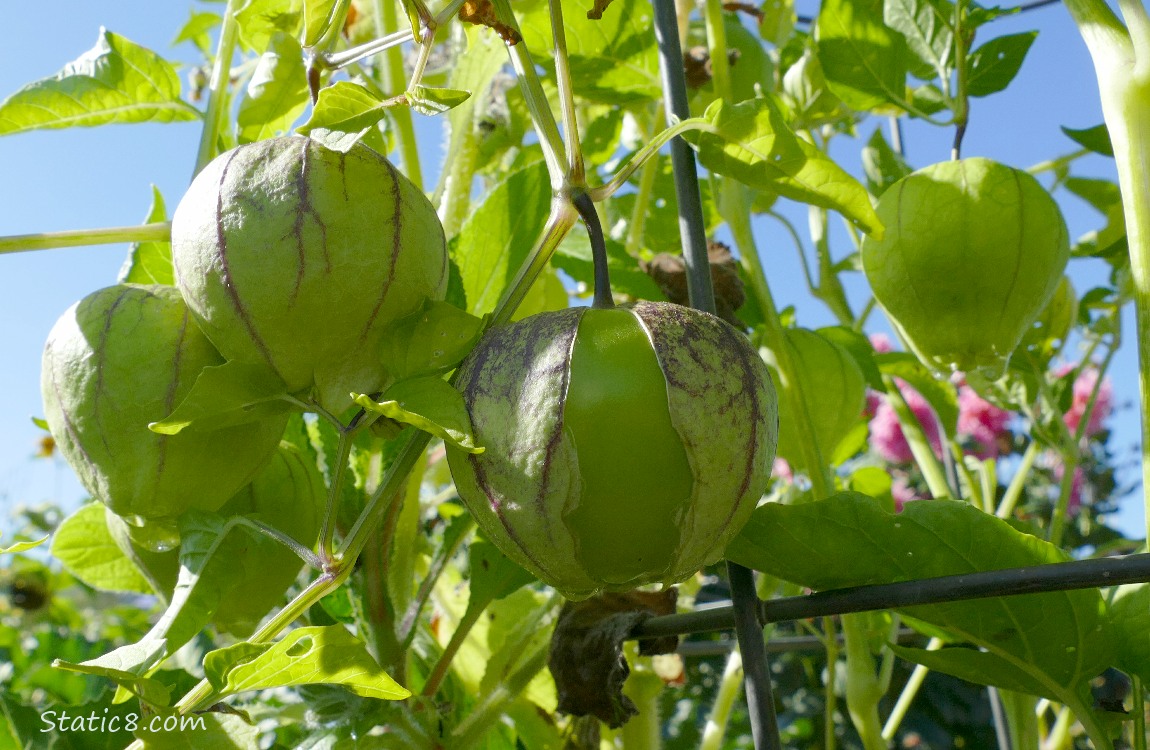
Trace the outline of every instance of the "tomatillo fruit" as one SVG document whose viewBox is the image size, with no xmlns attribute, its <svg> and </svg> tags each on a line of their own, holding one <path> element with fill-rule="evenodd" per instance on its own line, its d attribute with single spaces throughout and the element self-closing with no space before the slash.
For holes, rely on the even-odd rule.
<svg viewBox="0 0 1150 750">
<path fill-rule="evenodd" d="M 1069 257 L 1068 231 L 1057 204 L 1035 178 L 1024 172 L 981 157 L 933 164 L 902 179 L 882 194 L 875 209 L 886 230 L 882 240 L 866 237 L 861 244 L 862 265 L 876 298 L 915 354 L 935 372 L 974 371 L 993 379 L 1003 373 L 1014 350 L 1054 294 Z"/>
<path fill-rule="evenodd" d="M 625 590 L 647 583 L 675 584 L 720 558 L 727 543 L 741 530 L 768 484 L 778 433 L 776 394 L 767 367 L 744 336 L 715 316 L 672 304 L 641 302 L 630 308 L 601 309 L 575 308 L 537 315 L 490 330 L 460 367 L 457 382 L 469 411 L 475 437 L 487 449 L 477 456 L 448 447 L 448 460 L 460 495 L 486 536 L 515 561 L 569 597 L 584 598 L 600 591 Z"/>
<path fill-rule="evenodd" d="M 433 207 L 420 190 L 379 154 L 360 143 L 346 153 L 330 150 L 309 138 L 289 136 L 244 145 L 218 156 L 200 172 L 175 210 L 172 223 L 172 250 L 176 283 L 204 332 L 228 359 L 269 366 L 292 391 L 336 414 L 351 404 L 350 392 L 368 393 L 381 390 L 389 379 L 380 357 L 381 340 L 391 323 L 420 309 L 426 299 L 444 299 L 449 266 L 443 230 Z"/>
</svg>

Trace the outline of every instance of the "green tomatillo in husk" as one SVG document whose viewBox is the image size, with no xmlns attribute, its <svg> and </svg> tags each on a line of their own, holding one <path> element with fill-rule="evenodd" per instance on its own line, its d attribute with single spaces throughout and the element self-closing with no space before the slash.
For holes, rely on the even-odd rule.
<svg viewBox="0 0 1150 750">
<path fill-rule="evenodd" d="M 150 432 L 148 424 L 165 418 L 185 397 L 204 368 L 224 364 L 224 360 L 196 325 L 176 288 L 161 286 L 118 285 L 94 292 L 66 311 L 51 331 L 43 353 L 42 388 L 46 420 L 57 445 L 87 490 L 122 517 L 170 521 L 188 508 L 216 510 L 253 478 L 277 447 L 288 416 L 275 416 L 213 431 L 186 431 L 173 437 Z"/>
<path fill-rule="evenodd" d="M 673 304 L 642 302 L 628 309 L 575 308 L 537 315 L 489 331 L 460 368 L 457 383 L 467 404 L 476 439 L 487 450 L 477 455 L 448 448 L 448 458 L 458 491 L 486 536 L 513 559 L 570 598 L 583 598 L 600 591 L 629 589 L 647 583 L 676 584 L 718 558 L 749 517 L 769 481 L 778 430 L 776 394 L 766 366 L 743 335 L 714 316 Z"/>
<path fill-rule="evenodd" d="M 418 188 L 378 153 L 361 144 L 342 154 L 305 137 L 282 137 L 238 147 L 216 158 L 197 176 L 173 215 L 172 248 L 176 282 L 205 333 L 228 359 L 269 366 L 290 390 L 336 413 L 351 404 L 350 392 L 378 392 L 387 382 L 386 363 L 380 362 L 380 341 L 391 323 L 419 309 L 426 299 L 444 299 L 449 267 L 443 230 L 432 205 Z"/>
<path fill-rule="evenodd" d="M 1057 204 L 1035 178 L 1026 173 L 981 157 L 938 163 L 908 175 L 883 193 L 875 209 L 886 230 L 882 240 L 866 237 L 861 246 L 862 265 L 876 298 L 918 358 L 936 372 L 971 371 L 993 379 L 1003 372 L 1013 351 L 1054 294 L 1069 256 L 1068 232 Z"/>
</svg>

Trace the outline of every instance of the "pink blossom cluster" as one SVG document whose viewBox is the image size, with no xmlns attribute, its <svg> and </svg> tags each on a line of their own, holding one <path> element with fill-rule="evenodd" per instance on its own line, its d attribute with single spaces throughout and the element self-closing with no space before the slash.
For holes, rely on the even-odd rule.
<svg viewBox="0 0 1150 750">
<path fill-rule="evenodd" d="M 1001 452 L 1001 444 L 1009 434 L 1009 424 L 1013 415 L 981 398 L 972 388 L 960 381 L 958 392 L 959 417 L 958 430 L 960 438 L 972 444 L 974 454 L 983 459 L 996 458 Z M 868 394 L 868 413 L 870 417 L 870 445 L 882 458 L 893 463 L 909 463 L 913 457 L 894 410 L 887 399 L 876 393 Z M 918 420 L 936 455 L 942 452 L 939 424 L 928 402 L 913 388 L 901 380 L 896 380 L 903 397 Z M 892 350 L 888 337 L 878 334 L 870 338 L 875 350 L 881 353 Z"/>
<path fill-rule="evenodd" d="M 1072 402 L 1070 408 L 1064 415 L 1064 422 L 1073 434 L 1078 430 L 1091 395 L 1098 382 L 1099 372 L 1095 367 L 1086 367 L 1079 374 L 1072 387 Z M 1102 431 L 1104 421 L 1110 416 L 1113 406 L 1113 387 L 1109 378 L 1105 378 L 1098 387 L 1098 394 L 1088 420 L 1084 434 L 1085 438 L 1093 437 Z M 1056 377 L 1064 377 L 1077 367 L 1072 364 L 1063 364 L 1055 370 Z"/>
</svg>

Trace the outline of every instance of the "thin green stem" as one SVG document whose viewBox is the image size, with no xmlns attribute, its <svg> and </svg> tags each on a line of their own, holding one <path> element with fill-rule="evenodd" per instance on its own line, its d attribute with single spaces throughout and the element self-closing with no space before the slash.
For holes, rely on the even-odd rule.
<svg viewBox="0 0 1150 750">
<path fill-rule="evenodd" d="M 917 665 L 901 691 L 895 705 L 883 726 L 882 733 L 883 738 L 887 741 L 893 740 L 899 728 L 930 670 L 925 666 Z M 926 646 L 926 650 L 933 651 L 940 649 L 943 645 L 943 641 L 939 638 L 932 638 Z"/>
<path fill-rule="evenodd" d="M 635 171 L 658 153 L 660 149 L 678 135 L 691 131 L 714 132 L 714 126 L 699 118 L 690 118 L 681 121 L 659 132 L 622 167 L 615 174 L 608 183 L 588 189 L 588 193 L 596 203 L 604 201 L 625 185 Z"/>
<path fill-rule="evenodd" d="M 227 114 L 227 106 L 231 63 L 238 36 L 238 25 L 234 15 L 244 0 L 229 0 L 223 13 L 218 44 L 209 85 L 209 95 L 195 165 L 194 174 L 198 174 L 215 156 L 222 123 Z"/>
<path fill-rule="evenodd" d="M 395 125 L 402 170 L 409 179 L 422 190 L 422 170 L 414 130 L 413 117 L 409 107 L 392 107 L 389 112 Z M 382 49 L 380 53 L 380 84 L 393 94 L 399 94 L 407 89 L 402 50 L 394 45 Z M 404 34 L 411 39 L 410 29 L 399 29 L 397 3 L 393 0 L 375 0 L 374 14 L 377 34 L 382 37 Z"/>
<path fill-rule="evenodd" d="M 743 670 L 741 654 L 737 648 L 731 651 L 719 684 L 711 710 L 704 728 L 699 750 L 718 750 L 722 747 L 732 708 L 741 693 L 743 678 Z"/>
<path fill-rule="evenodd" d="M 957 0 L 954 7 L 954 38 L 956 81 L 955 101 L 953 105 L 955 133 L 951 154 L 952 159 L 957 160 L 961 158 L 961 148 L 969 117 L 969 103 L 967 91 L 967 43 L 965 22 L 966 18 L 966 3 L 962 0 Z"/>
<path fill-rule="evenodd" d="M 514 310 L 520 303 L 538 276 L 547 265 L 555 250 L 577 220 L 578 214 L 570 200 L 565 197 L 556 197 L 552 203 L 552 208 L 543 232 L 528 255 L 528 259 L 521 267 L 512 283 L 504 293 L 493 315 L 491 325 L 498 325 L 509 321 Z"/>
<path fill-rule="evenodd" d="M 1131 677 L 1132 682 L 1131 687 L 1132 703 L 1131 712 L 1133 716 L 1133 744 L 1134 750 L 1147 750 L 1147 739 L 1145 714 L 1146 708 L 1144 686 L 1140 677 L 1135 675 Z"/>
<path fill-rule="evenodd" d="M 659 750 L 663 747 L 662 738 L 662 725 L 660 707 L 660 697 L 665 687 L 661 678 L 650 669 L 636 668 L 630 675 L 624 685 L 624 693 L 634 703 L 638 713 L 625 723 L 619 732 L 622 743 L 622 750 Z"/>
<path fill-rule="evenodd" d="M 1012 517 L 1015 508 L 1025 486 L 1026 480 L 1040 451 L 1041 445 L 1037 440 L 1032 440 L 1023 454 L 1019 466 L 1008 487 L 995 513 L 998 518 L 1006 519 Z"/>
<path fill-rule="evenodd" d="M 326 566 L 334 561 L 334 538 L 340 498 L 355 434 L 353 430 L 341 427 L 338 440 L 334 464 L 331 468 L 330 486 L 321 527 L 320 542 L 320 556 Z"/>
<path fill-rule="evenodd" d="M 171 238 L 171 222 L 159 222 L 141 225 L 77 230 L 5 236 L 0 237 L 0 254 L 23 252 L 59 248 L 89 246 L 130 242 L 169 242 Z"/>
<path fill-rule="evenodd" d="M 932 496 L 936 498 L 950 497 L 951 493 L 942 464 L 936 455 L 918 419 L 908 405 L 893 377 L 884 375 L 883 380 L 887 390 L 887 397 L 898 419 L 901 428 L 917 464 L 922 472 Z"/>
<path fill-rule="evenodd" d="M 431 672 L 422 690 L 423 695 L 429 697 L 435 695 L 447 674 L 453 659 L 474 626 L 479 620 L 486 606 L 469 606 L 460 621 Z"/>
<path fill-rule="evenodd" d="M 843 615 L 843 629 L 847 659 L 847 681 L 846 686 L 848 711 L 866 750 L 885 750 L 888 746 L 882 734 L 882 726 L 878 713 L 878 703 L 882 696 L 875 671 L 874 660 L 870 650 L 861 619 L 868 615 Z"/>
<path fill-rule="evenodd" d="M 815 296 L 822 301 L 841 324 L 848 327 L 854 324 L 855 318 L 837 273 L 830 249 L 828 234 L 828 215 L 826 209 L 811 204 L 808 208 L 808 224 L 811 238 L 817 254 L 819 276 Z"/>
<path fill-rule="evenodd" d="M 824 683 L 824 711 L 823 722 L 825 750 L 835 750 L 837 743 L 835 720 L 838 700 L 834 676 L 836 671 L 839 657 L 839 643 L 834 618 L 827 616 L 822 618 L 823 624 L 823 640 L 825 648 L 828 676 Z"/>
<path fill-rule="evenodd" d="M 377 31 L 379 38 L 337 53 L 326 53 L 316 56 L 316 62 L 326 68 L 335 70 L 352 65 L 370 56 L 381 53 L 413 40 L 412 32 L 408 29 L 403 29 L 390 33 L 386 33 L 385 28 L 386 22 L 380 14 L 378 5 L 375 18 Z"/>
<path fill-rule="evenodd" d="M 567 50 L 564 20 L 560 0 L 548 0 L 554 47 L 556 80 L 567 153 L 567 177 L 571 185 L 582 186 L 585 182 L 585 169 L 578 128 L 575 106 L 575 101 Z"/>
<path fill-rule="evenodd" d="M 1057 158 L 1040 162 L 1027 168 L 1025 171 L 1033 175 L 1042 174 L 1046 172 L 1056 172 L 1063 169 L 1078 159 L 1089 155 L 1093 153 L 1090 149 L 1084 148 L 1075 151 Z"/>
<path fill-rule="evenodd" d="M 816 285 L 809 264 L 801 238 L 794 226 L 785 216 L 773 210 L 767 212 L 767 215 L 775 219 L 780 222 L 791 237 L 801 264 L 802 271 L 809 290 L 812 296 L 816 295 Z"/>
<path fill-rule="evenodd" d="M 641 251 L 647 218 L 656 180 L 659 173 L 660 155 L 656 152 L 643 164 L 636 195 L 629 224 L 625 249 L 630 256 L 637 257 Z M 657 128 L 659 119 L 661 113 L 656 107 L 651 125 L 643 135 L 643 141 L 649 140 L 650 132 Z"/>
</svg>

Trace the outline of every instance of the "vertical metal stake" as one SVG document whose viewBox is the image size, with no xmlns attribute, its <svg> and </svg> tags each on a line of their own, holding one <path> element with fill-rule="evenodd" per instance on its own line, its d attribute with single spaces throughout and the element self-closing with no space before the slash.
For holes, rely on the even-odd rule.
<svg viewBox="0 0 1150 750">
<path fill-rule="evenodd" d="M 736 633 L 744 664 L 744 683 L 755 748 L 759 750 L 779 750 L 781 744 L 774 707 L 766 649 L 760 617 L 760 609 L 751 569 L 727 562 L 736 622 Z M 695 160 L 689 146 L 680 138 L 674 138 L 670 144 L 677 196 L 681 234 L 691 306 L 714 314 L 715 308 Z M 674 0 L 654 0 L 655 25 L 668 123 L 690 117 Z"/>
</svg>

